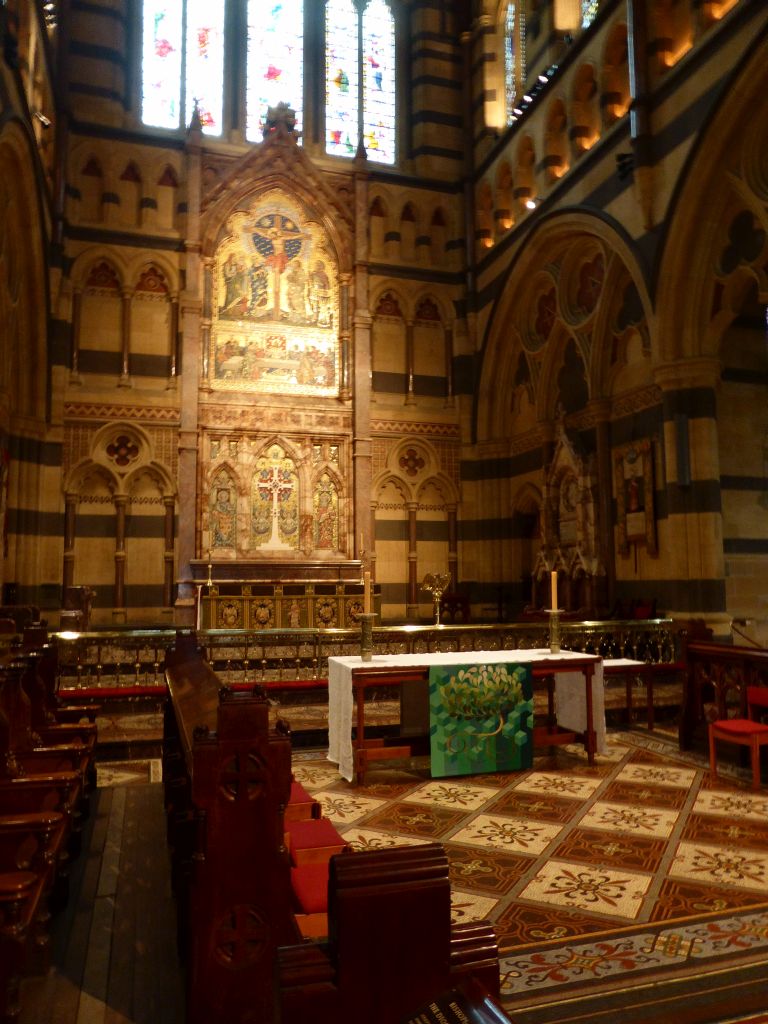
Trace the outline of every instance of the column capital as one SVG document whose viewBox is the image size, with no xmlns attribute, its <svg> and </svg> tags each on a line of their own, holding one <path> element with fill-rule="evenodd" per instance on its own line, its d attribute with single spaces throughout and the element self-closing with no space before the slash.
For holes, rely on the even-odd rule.
<svg viewBox="0 0 768 1024">
<path fill-rule="evenodd" d="M 719 384 L 721 372 L 721 361 L 713 357 L 700 357 L 677 362 L 659 365 L 653 370 L 655 383 L 664 390 L 678 390 L 697 387 L 704 387 L 715 388 Z"/>
</svg>

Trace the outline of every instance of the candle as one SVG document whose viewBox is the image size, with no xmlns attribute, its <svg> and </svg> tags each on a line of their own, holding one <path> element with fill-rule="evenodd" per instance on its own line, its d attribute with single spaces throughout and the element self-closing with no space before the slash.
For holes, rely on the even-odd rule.
<svg viewBox="0 0 768 1024">
<path fill-rule="evenodd" d="M 371 611 L 371 575 L 369 571 L 365 571 L 364 574 L 364 590 L 363 595 L 364 613 L 368 615 Z"/>
<path fill-rule="evenodd" d="M 360 542 L 359 549 L 361 556 L 364 551 L 364 544 L 363 531 L 361 531 L 360 534 Z"/>
<path fill-rule="evenodd" d="M 556 610 L 558 606 L 557 601 L 558 596 L 557 593 L 557 571 L 551 571 L 551 609 Z"/>
</svg>

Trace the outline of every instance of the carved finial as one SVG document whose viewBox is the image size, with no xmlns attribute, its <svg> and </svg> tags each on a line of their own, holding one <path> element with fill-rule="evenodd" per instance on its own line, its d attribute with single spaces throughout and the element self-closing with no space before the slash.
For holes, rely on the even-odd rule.
<svg viewBox="0 0 768 1024">
<path fill-rule="evenodd" d="M 203 127 L 199 103 L 197 96 L 193 100 L 193 109 L 189 127 L 189 132 L 202 132 Z"/>
<path fill-rule="evenodd" d="M 292 139 L 295 143 L 301 135 L 296 130 L 296 117 L 295 112 L 286 102 L 280 102 L 274 107 L 269 107 L 263 131 L 264 140 L 271 138 Z"/>
</svg>

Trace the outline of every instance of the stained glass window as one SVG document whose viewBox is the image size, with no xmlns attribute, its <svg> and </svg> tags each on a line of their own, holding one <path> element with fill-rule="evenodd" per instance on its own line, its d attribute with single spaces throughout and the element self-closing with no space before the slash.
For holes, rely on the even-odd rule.
<svg viewBox="0 0 768 1024">
<path fill-rule="evenodd" d="M 204 133 L 221 135 L 224 70 L 224 5 L 213 3 L 209 0 L 187 0 L 186 57 L 185 124 L 190 123 L 195 102 L 197 102 Z"/>
<path fill-rule="evenodd" d="M 261 141 L 267 110 L 284 101 L 296 112 L 296 129 L 301 132 L 304 106 L 305 19 L 304 0 L 232 0 L 143 0 L 142 83 L 141 107 L 143 123 L 172 131 L 188 126 L 197 102 L 204 133 L 222 134 L 225 88 L 233 89 L 245 73 L 246 109 L 239 124 L 249 141 Z M 324 48 L 325 80 L 325 109 L 317 110 L 317 117 L 324 120 L 326 153 L 353 158 L 362 135 L 369 160 L 392 164 L 395 159 L 396 97 L 395 76 L 396 64 L 394 19 L 388 0 L 327 0 L 325 7 L 325 34 L 312 35 L 316 45 Z M 225 10 L 236 15 L 241 5 L 246 18 L 247 38 L 245 47 L 234 41 L 225 52 L 224 37 Z M 229 61 L 243 60 L 239 68 L 229 67 Z M 230 109 L 243 110 L 235 101 Z"/>
<path fill-rule="evenodd" d="M 381 163 L 393 163 L 395 155 L 395 43 L 393 18 L 385 0 L 371 0 L 363 12 L 362 26 L 363 36 L 363 136 L 368 158 Z"/>
<path fill-rule="evenodd" d="M 357 148 L 359 133 L 358 109 L 359 99 L 359 60 L 358 39 L 359 23 L 358 14 L 352 0 L 329 0 L 326 10 L 326 105 L 325 114 L 326 136 L 326 151 L 330 154 L 344 156 L 354 156 Z"/>
<path fill-rule="evenodd" d="M 224 63 L 224 5 L 212 3 L 208 0 L 188 0 L 185 5 L 169 0 L 144 0 L 143 18 L 142 119 L 146 124 L 174 130 L 181 126 L 182 84 L 184 100 L 184 124 L 189 124 L 194 106 L 197 101 L 204 132 L 212 134 L 221 134 Z"/>
<path fill-rule="evenodd" d="M 516 69 L 515 22 L 516 7 L 514 1 L 507 4 L 504 28 L 505 78 L 505 87 L 507 120 L 509 124 L 515 105 L 517 92 Z"/>
<path fill-rule="evenodd" d="M 597 14 L 599 4 L 599 0 L 581 0 L 582 29 L 588 27 L 593 21 Z"/>
<path fill-rule="evenodd" d="M 247 109 L 246 135 L 249 140 L 260 141 L 268 108 L 285 101 L 296 113 L 296 130 L 301 131 L 303 103 L 304 16 L 302 0 L 284 0 L 270 3 L 270 15 L 266 16 L 264 0 L 248 0 Z"/>
<path fill-rule="evenodd" d="M 351 156 L 355 154 L 361 131 L 369 160 L 393 164 L 395 156 L 395 45 L 393 16 L 385 0 L 369 0 L 360 14 L 352 0 L 329 0 L 326 10 L 326 152 L 333 155 Z"/>
<path fill-rule="evenodd" d="M 146 124 L 174 130 L 179 127 L 180 113 L 180 91 L 182 64 L 182 37 L 183 27 L 181 6 L 160 0 L 144 0 L 144 28 L 142 54 L 142 119 Z"/>
</svg>

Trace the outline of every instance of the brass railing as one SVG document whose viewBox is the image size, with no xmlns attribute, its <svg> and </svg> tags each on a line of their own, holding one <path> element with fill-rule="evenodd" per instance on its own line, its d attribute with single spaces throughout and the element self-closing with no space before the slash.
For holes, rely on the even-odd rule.
<svg viewBox="0 0 768 1024">
<path fill-rule="evenodd" d="M 299 629 L 251 631 L 200 630 L 197 638 L 223 682 L 260 682 L 303 679 L 308 681 L 326 678 L 329 656 L 359 654 L 360 632 L 356 629 Z M 163 686 L 165 649 L 173 642 L 175 630 L 123 630 L 114 632 L 54 633 L 59 653 L 59 684 L 66 689 Z M 548 621 L 496 625 L 389 626 L 373 630 L 375 653 L 416 653 L 540 648 L 548 646 Z M 604 657 L 626 657 L 653 663 L 671 662 L 675 657 L 675 640 L 671 619 L 637 620 L 575 621 L 560 624 L 562 649 L 598 654 Z"/>
</svg>

